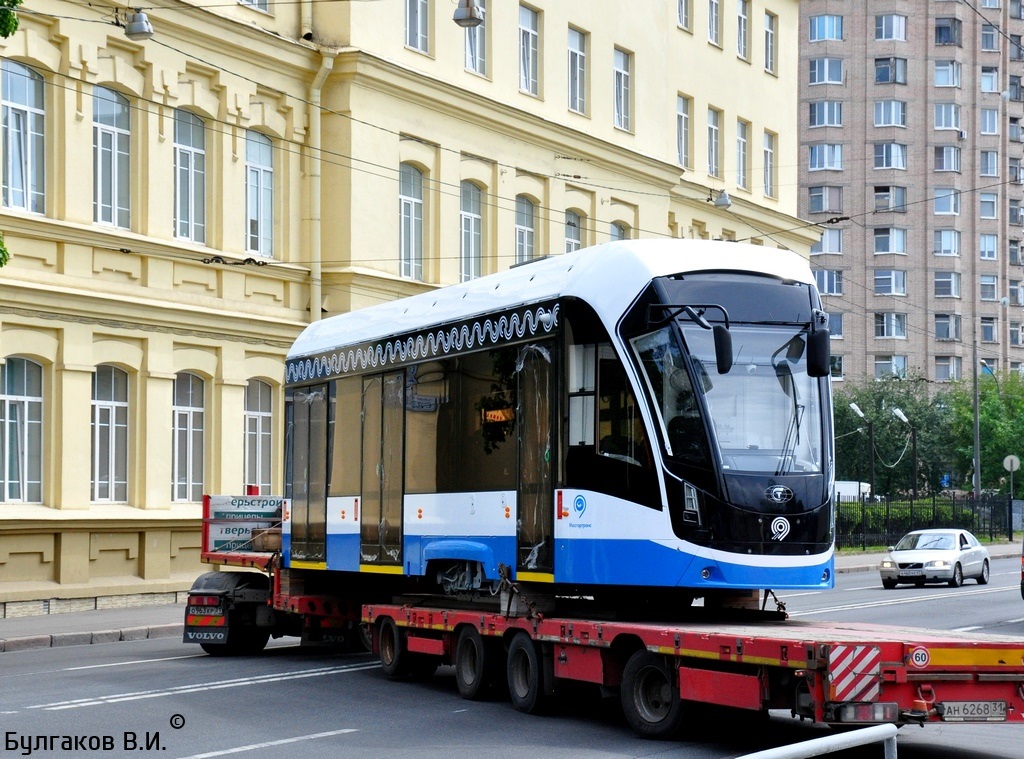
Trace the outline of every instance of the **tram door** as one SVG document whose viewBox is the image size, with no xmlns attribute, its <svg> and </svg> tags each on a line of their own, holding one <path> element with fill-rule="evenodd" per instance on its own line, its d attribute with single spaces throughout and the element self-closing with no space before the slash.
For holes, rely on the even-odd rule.
<svg viewBox="0 0 1024 759">
<path fill-rule="evenodd" d="M 401 565 L 402 526 L 404 423 L 404 370 L 366 378 L 363 382 L 362 428 L 361 521 L 361 562 L 366 564 Z"/>
<path fill-rule="evenodd" d="M 522 369 L 518 371 L 519 480 L 518 484 L 517 561 L 517 572 L 553 573 L 554 545 L 553 535 L 554 515 L 552 468 L 554 458 L 552 424 L 553 377 L 550 348 L 531 345 L 524 348 L 520 357 Z"/>
<path fill-rule="evenodd" d="M 296 559 L 311 561 L 324 561 L 326 557 L 325 547 L 327 510 L 326 505 L 328 483 L 327 457 L 329 398 L 328 385 L 322 384 L 296 391 L 292 397 L 293 431 L 293 480 L 296 484 L 292 496 L 292 556 Z"/>
</svg>

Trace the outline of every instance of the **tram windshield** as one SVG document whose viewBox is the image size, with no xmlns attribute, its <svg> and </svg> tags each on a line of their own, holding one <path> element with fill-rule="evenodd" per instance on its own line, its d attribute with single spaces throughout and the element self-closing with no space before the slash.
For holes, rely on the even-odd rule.
<svg viewBox="0 0 1024 759">
<path fill-rule="evenodd" d="M 631 340 L 642 368 L 665 434 L 669 456 L 694 464 L 708 463 L 705 458 L 712 449 L 724 471 L 779 475 L 821 472 L 823 455 L 821 401 L 818 380 L 807 375 L 805 329 L 786 325 L 732 325 L 734 365 L 728 374 L 717 374 L 713 333 L 687 321 L 679 320 L 686 347 L 681 346 L 669 326 Z"/>
</svg>

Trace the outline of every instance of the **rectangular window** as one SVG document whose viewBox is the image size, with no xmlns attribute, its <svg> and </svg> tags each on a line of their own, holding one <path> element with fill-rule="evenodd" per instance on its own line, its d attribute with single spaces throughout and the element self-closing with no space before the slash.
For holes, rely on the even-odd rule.
<svg viewBox="0 0 1024 759">
<path fill-rule="evenodd" d="M 842 101 L 814 101 L 809 104 L 809 111 L 810 115 L 809 122 L 810 127 L 842 127 Z"/>
<path fill-rule="evenodd" d="M 935 22 L 935 45 L 961 45 L 962 36 L 962 24 L 960 20 L 955 18 L 937 18 Z"/>
<path fill-rule="evenodd" d="M 934 85 L 937 87 L 960 87 L 961 81 L 961 65 L 958 61 L 950 60 L 936 60 L 935 67 Z"/>
<path fill-rule="evenodd" d="M 980 207 L 979 214 L 980 218 L 993 219 L 997 218 L 997 205 L 998 197 L 996 193 L 979 193 L 979 201 Z"/>
<path fill-rule="evenodd" d="M 934 273 L 934 291 L 936 297 L 952 297 L 959 298 L 961 290 L 960 287 L 960 274 L 956 272 L 939 271 Z"/>
<path fill-rule="evenodd" d="M 907 167 L 907 145 L 895 143 L 876 143 L 874 146 L 874 169 L 898 169 L 905 170 Z"/>
<path fill-rule="evenodd" d="M 765 196 L 774 198 L 777 197 L 778 188 L 776 162 L 776 155 L 777 135 L 766 130 L 763 135 L 762 169 L 763 177 L 763 191 Z"/>
<path fill-rule="evenodd" d="M 737 186 L 745 189 L 749 189 L 749 167 L 750 163 L 749 146 L 749 136 L 750 124 L 742 120 L 737 120 L 736 127 L 736 140 Z"/>
<path fill-rule="evenodd" d="M 819 269 L 814 272 L 817 288 L 822 295 L 842 295 L 843 285 L 843 272 L 840 270 L 831 270 Z"/>
<path fill-rule="evenodd" d="M 874 272 L 874 294 L 879 295 L 906 295 L 906 271 L 900 270 L 879 269 Z"/>
<path fill-rule="evenodd" d="M 843 312 L 827 312 L 828 316 L 828 326 L 831 339 L 843 339 L 843 332 L 844 316 Z"/>
<path fill-rule="evenodd" d="M 810 17 L 809 22 L 809 41 L 814 42 L 832 40 L 842 40 L 843 36 L 843 16 L 839 15 L 818 15 Z"/>
<path fill-rule="evenodd" d="M 585 115 L 586 111 L 586 53 L 588 36 L 583 32 L 569 27 L 568 34 L 568 109 Z"/>
<path fill-rule="evenodd" d="M 998 67 L 982 67 L 981 74 L 981 92 L 996 93 L 1000 91 L 999 86 Z"/>
<path fill-rule="evenodd" d="M 887 126 L 891 126 L 906 127 L 906 102 L 897 100 L 882 100 L 874 102 L 874 126 L 878 127 Z"/>
<path fill-rule="evenodd" d="M 834 380 L 843 380 L 843 355 L 832 353 L 830 357 L 830 377 Z"/>
<path fill-rule="evenodd" d="M 884 313 L 874 313 L 874 325 L 875 329 L 874 336 L 877 338 L 890 338 L 905 339 L 907 335 L 907 314 L 898 313 L 884 312 Z"/>
<path fill-rule="evenodd" d="M 1009 282 L 1008 295 L 1010 299 L 1010 304 L 1017 306 L 1024 305 L 1024 291 L 1021 286 L 1021 281 L 1011 279 Z"/>
<path fill-rule="evenodd" d="M 423 279 L 423 246 L 424 242 L 423 189 L 423 173 L 409 163 L 401 163 L 400 168 L 399 201 L 400 211 L 399 224 L 399 253 L 400 275 L 419 280 Z"/>
<path fill-rule="evenodd" d="M 998 35 L 997 28 L 989 24 L 982 24 L 981 31 L 981 50 L 986 51 L 998 51 Z"/>
<path fill-rule="evenodd" d="M 980 338 L 982 342 L 995 342 L 997 339 L 997 325 L 995 317 L 981 317 L 980 322 Z M 986 363 L 990 364 L 993 362 L 989 361 Z"/>
<path fill-rule="evenodd" d="M 630 78 L 632 54 L 615 47 L 614 54 L 614 126 L 627 131 L 631 130 L 631 107 L 632 87 Z"/>
<path fill-rule="evenodd" d="M 934 154 L 935 172 L 941 172 L 946 171 L 959 172 L 961 164 L 961 151 L 959 147 L 946 145 L 948 146 L 936 146 L 934 149 Z"/>
<path fill-rule="evenodd" d="M 979 276 L 980 299 L 984 301 L 993 301 L 997 300 L 997 275 L 986 275 L 984 274 Z"/>
<path fill-rule="evenodd" d="M 692 138 L 691 133 L 692 99 L 683 95 L 677 95 L 677 104 L 676 136 L 677 142 L 677 161 L 681 166 L 688 167 L 692 165 L 691 150 Z"/>
<path fill-rule="evenodd" d="M 882 379 L 892 376 L 903 378 L 906 376 L 907 368 L 907 357 L 904 355 L 876 355 L 874 363 L 875 365 L 875 379 Z"/>
<path fill-rule="evenodd" d="M 777 40 L 778 18 L 775 14 L 767 12 L 764 15 L 764 67 L 767 72 L 775 74 L 777 70 Z"/>
<path fill-rule="evenodd" d="M 904 255 L 907 251 L 907 230 L 902 228 L 882 227 L 878 227 L 873 230 L 874 245 L 874 254 L 899 254 Z"/>
<path fill-rule="evenodd" d="M 874 186 L 874 207 L 875 211 L 882 211 L 905 212 L 906 208 L 906 188 L 899 186 Z"/>
<path fill-rule="evenodd" d="M 842 84 L 843 80 L 843 60 L 839 58 L 810 58 L 809 81 L 810 85 L 823 84 Z"/>
<path fill-rule="evenodd" d="M 707 170 L 709 175 L 714 176 L 720 176 L 721 167 L 720 160 L 720 126 L 721 112 L 710 107 L 707 112 Z"/>
<path fill-rule="evenodd" d="M 429 0 L 405 0 L 405 43 L 407 47 L 426 53 L 428 49 Z"/>
<path fill-rule="evenodd" d="M 988 260 L 996 260 L 997 256 L 998 238 L 997 234 L 985 233 L 979 234 L 979 255 L 981 259 Z"/>
<path fill-rule="evenodd" d="M 999 132 L 998 126 L 999 122 L 999 111 L 996 109 L 981 109 L 980 113 L 979 122 L 980 133 L 986 135 L 997 135 Z"/>
<path fill-rule="evenodd" d="M 960 109 L 959 105 L 952 103 L 938 103 L 934 105 L 934 113 L 935 129 L 950 129 L 959 130 L 961 121 L 960 118 Z"/>
<path fill-rule="evenodd" d="M 247 178 L 246 195 L 247 210 L 246 225 L 246 250 L 268 257 L 273 255 L 273 220 L 274 202 L 273 187 L 274 181 L 273 158 L 273 144 L 269 137 L 249 129 L 246 133 L 246 174 Z"/>
<path fill-rule="evenodd" d="M 708 41 L 713 45 L 721 46 L 721 28 L 720 5 L 720 0 L 708 0 Z"/>
<path fill-rule="evenodd" d="M 1010 239 L 1008 242 L 1007 253 L 1010 264 L 1015 265 L 1020 265 L 1022 260 L 1020 253 L 1020 240 L 1016 239 Z"/>
<path fill-rule="evenodd" d="M 0 101 L 2 105 L 2 148 L 3 160 L 2 201 L 4 207 L 37 213 L 45 213 L 45 195 L 44 82 L 43 77 L 25 65 L 5 59 L 0 64 L 2 79 L 0 86 Z"/>
<path fill-rule="evenodd" d="M 935 358 L 935 382 L 942 382 L 956 381 L 961 379 L 962 363 L 960 357 L 948 356 L 939 356 Z"/>
<path fill-rule="evenodd" d="M 891 58 L 875 58 L 875 82 L 881 84 L 888 83 L 907 84 L 907 60 L 903 58 L 889 57 Z"/>
<path fill-rule="evenodd" d="M 677 22 L 679 26 L 685 29 L 690 29 L 691 23 L 691 4 L 692 0 L 677 0 Z"/>
<path fill-rule="evenodd" d="M 821 238 L 815 243 L 813 243 L 810 252 L 813 255 L 826 254 L 841 254 L 843 238 L 842 235 L 842 229 L 830 227 L 823 230 Z"/>
<path fill-rule="evenodd" d="M 1011 34 L 1010 37 L 1009 56 L 1010 60 L 1017 61 L 1024 60 L 1024 36 L 1017 34 Z"/>
<path fill-rule="evenodd" d="M 175 109 L 174 141 L 175 199 L 174 236 L 201 244 L 205 244 L 205 188 L 205 127 L 203 121 L 189 112 Z"/>
<path fill-rule="evenodd" d="M 880 41 L 885 40 L 906 41 L 906 25 L 907 17 L 902 15 L 888 14 L 888 15 L 875 15 L 875 40 Z"/>
<path fill-rule="evenodd" d="M 1008 200 L 1008 224 L 1015 226 L 1021 226 L 1024 222 L 1024 209 L 1022 209 L 1021 202 L 1019 199 L 1011 199 Z"/>
<path fill-rule="evenodd" d="M 979 172 L 980 176 L 994 177 L 998 175 L 998 152 L 993 150 L 981 150 L 979 157 Z"/>
<path fill-rule="evenodd" d="M 205 416 L 204 381 L 196 375 L 182 372 L 177 374 L 174 381 L 174 400 L 172 411 L 173 444 L 172 449 L 172 500 L 176 502 L 197 502 L 202 500 L 203 490 Z"/>
<path fill-rule="evenodd" d="M 820 170 L 842 170 L 842 145 L 838 144 L 813 144 L 809 146 L 809 170 L 813 171 Z"/>
<path fill-rule="evenodd" d="M 961 233 L 957 230 L 947 229 L 934 230 L 934 254 L 941 256 L 960 256 Z"/>
<path fill-rule="evenodd" d="M 954 340 L 959 341 L 961 338 L 961 316 L 954 314 L 936 314 L 934 318 L 935 330 L 935 336 L 937 340 Z"/>
<path fill-rule="evenodd" d="M 737 56 L 744 60 L 748 60 L 750 55 L 749 22 L 750 0 L 737 0 L 737 37 L 736 41 L 737 51 Z"/>
<path fill-rule="evenodd" d="M 96 86 L 93 99 L 94 113 L 93 137 L 94 197 L 94 222 L 124 228 L 130 228 L 130 110 L 126 98 L 111 90 Z"/>
<path fill-rule="evenodd" d="M 1009 343 L 1015 346 L 1019 346 L 1022 344 L 1021 339 L 1021 322 L 1009 322 Z"/>
<path fill-rule="evenodd" d="M 465 69 L 486 77 L 487 69 L 486 43 L 487 37 L 486 6 L 486 0 L 477 0 L 477 6 L 483 15 L 483 21 L 475 27 L 466 27 L 464 43 L 465 59 L 464 63 Z"/>
<path fill-rule="evenodd" d="M 521 5 L 519 9 L 519 87 L 520 91 L 537 96 L 539 92 L 539 13 L 532 9 Z"/>
<path fill-rule="evenodd" d="M 814 213 L 837 213 L 842 211 L 842 188 L 837 186 L 813 186 L 809 188 L 809 212 Z"/>
<path fill-rule="evenodd" d="M 954 188 L 939 187 L 934 189 L 934 204 L 933 211 L 935 215 L 959 215 L 960 211 L 960 192 Z"/>
</svg>

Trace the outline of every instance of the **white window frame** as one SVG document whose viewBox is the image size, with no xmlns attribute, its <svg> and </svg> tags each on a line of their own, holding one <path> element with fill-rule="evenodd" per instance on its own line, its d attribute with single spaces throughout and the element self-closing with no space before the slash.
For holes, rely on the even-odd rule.
<svg viewBox="0 0 1024 759">
<path fill-rule="evenodd" d="M 907 357 L 904 355 L 876 355 L 874 361 L 876 379 L 883 379 L 889 376 L 905 377 L 907 370 Z"/>
<path fill-rule="evenodd" d="M 893 126 L 906 128 L 906 118 L 907 102 L 899 100 L 879 100 L 874 102 L 874 126 L 878 127 Z"/>
<path fill-rule="evenodd" d="M 980 50 L 985 51 L 999 51 L 998 41 L 999 35 L 997 27 L 987 23 L 983 23 L 981 27 L 980 46 Z"/>
<path fill-rule="evenodd" d="M 2 59 L 2 85 L 0 89 L 2 112 L 2 203 L 4 207 L 39 214 L 45 213 L 45 81 L 41 74 L 26 65 L 6 59 Z"/>
<path fill-rule="evenodd" d="M 959 131 L 961 127 L 961 110 L 959 105 L 955 103 L 934 103 L 934 128 L 937 130 L 955 130 Z"/>
<path fill-rule="evenodd" d="M 979 121 L 979 125 L 980 133 L 986 135 L 999 135 L 999 109 L 992 109 L 984 108 L 980 110 Z"/>
<path fill-rule="evenodd" d="M 843 296 L 843 270 L 818 269 L 814 271 L 816 285 L 821 295 Z"/>
<path fill-rule="evenodd" d="M 834 213 L 841 212 L 842 208 L 842 186 L 815 185 L 808 188 L 808 204 L 810 213 Z"/>
<path fill-rule="evenodd" d="M 709 176 L 720 177 L 721 173 L 720 137 L 722 111 L 709 107 L 707 111 L 707 171 Z"/>
<path fill-rule="evenodd" d="M 632 83 L 631 82 L 632 54 L 616 46 L 613 53 L 614 93 L 614 126 L 625 131 L 630 131 L 632 127 L 631 116 Z"/>
<path fill-rule="evenodd" d="M 570 209 L 565 211 L 565 253 L 570 253 L 579 250 L 583 247 L 583 217 L 578 213 Z"/>
<path fill-rule="evenodd" d="M 907 293 L 906 285 L 907 281 L 907 272 L 904 270 L 882 269 L 876 269 L 874 272 L 874 295 L 897 296 L 905 296 Z"/>
<path fill-rule="evenodd" d="M 721 7 L 720 0 L 708 0 L 708 42 L 714 45 L 721 47 Z"/>
<path fill-rule="evenodd" d="M 677 25 L 684 29 L 689 30 L 691 26 L 692 12 L 691 4 L 692 0 L 677 0 Z"/>
<path fill-rule="evenodd" d="M 936 60 L 934 72 L 934 86 L 939 87 L 952 87 L 959 88 L 961 85 L 962 67 L 960 62 L 953 60 Z"/>
<path fill-rule="evenodd" d="M 988 219 L 994 219 L 998 218 L 998 194 L 983 192 L 979 194 L 979 218 Z"/>
<path fill-rule="evenodd" d="M 960 212 L 961 195 L 959 190 L 953 187 L 938 187 L 933 189 L 933 214 L 937 216 L 946 215 L 951 215 L 958 216 Z"/>
<path fill-rule="evenodd" d="M 482 21 L 477 25 L 465 28 L 464 41 L 465 60 L 464 65 L 466 70 L 481 76 L 487 76 L 487 15 L 486 0 L 477 0 L 477 6 L 481 12 Z"/>
<path fill-rule="evenodd" d="M 907 240 L 908 238 L 907 229 L 896 227 L 877 227 L 873 229 L 873 249 L 875 255 L 906 255 L 907 251 Z M 885 248 L 879 249 L 879 243 L 885 241 Z"/>
<path fill-rule="evenodd" d="M 473 181 L 463 180 L 460 189 L 460 265 L 461 281 L 468 281 L 482 275 L 483 190 Z"/>
<path fill-rule="evenodd" d="M 586 77 L 587 47 L 588 35 L 583 31 L 570 27 L 568 33 L 568 109 L 581 114 L 586 114 Z"/>
<path fill-rule="evenodd" d="M 821 143 L 808 145 L 809 165 L 809 171 L 837 170 L 842 170 L 842 144 Z"/>
<path fill-rule="evenodd" d="M 961 249 L 961 234 L 959 230 L 951 229 L 935 229 L 933 235 L 934 248 L 933 253 L 937 256 L 959 256 Z"/>
<path fill-rule="evenodd" d="M 429 53 L 429 17 L 430 13 L 429 0 L 405 0 L 405 43 L 406 47 L 422 53 Z"/>
<path fill-rule="evenodd" d="M 961 164 L 961 150 L 958 146 L 950 145 L 940 145 L 934 147 L 935 165 L 935 172 L 960 172 Z"/>
<path fill-rule="evenodd" d="M 993 233 L 980 233 L 978 245 L 979 258 L 983 260 L 997 260 L 998 242 L 998 235 Z"/>
<path fill-rule="evenodd" d="M 273 156 L 273 143 L 269 137 L 252 130 L 246 131 L 246 250 L 267 257 L 273 256 L 274 179 Z"/>
<path fill-rule="evenodd" d="M 980 84 L 981 92 L 986 93 L 997 93 L 1000 91 L 999 82 L 999 76 L 998 67 L 993 67 L 983 66 L 981 70 L 981 79 Z"/>
<path fill-rule="evenodd" d="M 993 274 L 981 274 L 979 277 L 979 298 L 983 301 L 994 301 L 998 300 L 998 276 Z M 985 321 L 983 316 L 982 321 Z"/>
<path fill-rule="evenodd" d="M 962 320 L 961 315 L 957 314 L 940 313 L 935 315 L 934 320 L 935 339 L 945 341 L 958 341 L 962 339 Z"/>
<path fill-rule="evenodd" d="M 765 130 L 763 136 L 762 165 L 763 192 L 766 197 L 775 198 L 778 193 L 778 184 L 776 160 L 777 148 L 777 134 Z"/>
<path fill-rule="evenodd" d="M 737 56 L 744 60 L 749 60 L 750 54 L 749 18 L 750 12 L 750 0 L 737 0 L 737 27 L 736 50 Z"/>
<path fill-rule="evenodd" d="M 935 359 L 935 382 L 948 382 L 960 380 L 962 375 L 962 362 L 960 357 L 954 356 L 937 356 Z"/>
<path fill-rule="evenodd" d="M 424 276 L 424 173 L 417 167 L 404 161 L 400 166 L 399 177 L 399 267 L 400 276 L 422 281 Z"/>
<path fill-rule="evenodd" d="M 172 433 L 173 437 L 172 466 L 172 502 L 197 502 L 202 500 L 204 482 L 205 456 L 205 382 L 198 375 L 188 372 L 180 372 L 175 375 L 174 386 L 174 402 L 172 408 Z M 183 387 L 178 383 L 188 383 L 187 387 Z"/>
<path fill-rule="evenodd" d="M 127 99 L 118 93 L 104 87 L 95 87 L 93 100 L 94 110 L 93 132 L 94 174 L 94 221 L 99 224 L 127 229 L 130 228 L 131 151 L 130 140 L 130 109 Z M 102 116 L 99 112 L 101 103 L 111 104 Z"/>
<path fill-rule="evenodd" d="M 809 104 L 809 128 L 832 127 L 842 127 L 842 101 L 822 100 L 817 101 L 811 101 Z"/>
<path fill-rule="evenodd" d="M 255 487 L 260 495 L 272 494 L 273 450 L 273 389 L 271 385 L 258 379 L 250 379 L 247 383 L 245 394 L 244 423 L 244 484 L 248 495 L 250 487 Z"/>
<path fill-rule="evenodd" d="M 205 124 L 198 116 L 182 109 L 176 109 L 174 121 L 174 231 L 175 237 L 201 244 L 206 243 L 206 171 Z"/>
<path fill-rule="evenodd" d="M 907 314 L 894 312 L 875 312 L 874 317 L 874 337 L 877 339 L 906 339 L 907 335 Z"/>
<path fill-rule="evenodd" d="M 979 153 L 979 176 L 986 177 L 998 177 L 998 162 L 999 153 L 995 150 L 981 150 Z"/>
<path fill-rule="evenodd" d="M 809 59 L 809 85 L 818 85 L 843 84 L 843 59 L 825 56 Z"/>
<path fill-rule="evenodd" d="M 842 254 L 843 250 L 843 229 L 835 227 L 827 227 L 822 230 L 822 234 L 818 241 L 812 244 L 810 253 L 812 255 Z"/>
<path fill-rule="evenodd" d="M 899 14 L 875 15 L 875 41 L 906 41 L 906 27 L 907 17 Z"/>
<path fill-rule="evenodd" d="M 102 364 L 97 366 L 92 378 L 91 417 L 92 454 L 91 459 L 91 501 L 95 503 L 126 503 L 128 499 L 128 472 L 129 438 L 128 423 L 129 397 L 128 374 L 117 367 Z M 101 381 L 108 392 L 104 393 L 105 397 L 99 397 Z"/>
<path fill-rule="evenodd" d="M 519 91 L 535 96 L 539 96 L 539 12 L 520 4 L 519 12 Z"/>
<path fill-rule="evenodd" d="M 736 148 L 737 176 L 736 183 L 739 188 L 749 189 L 749 171 L 750 165 L 749 142 L 749 136 L 751 124 L 739 118 L 736 124 Z"/>
<path fill-rule="evenodd" d="M 536 207 L 532 200 L 524 195 L 517 195 L 516 201 L 515 247 L 516 255 L 516 263 L 523 263 L 530 260 L 534 257 L 535 243 Z"/>
<path fill-rule="evenodd" d="M 874 187 L 874 211 L 906 212 L 906 194 L 907 188 L 899 185 L 879 185 Z"/>
<path fill-rule="evenodd" d="M 961 276 L 959 272 L 951 271 L 936 271 L 933 276 L 934 290 L 934 296 L 937 298 L 961 298 Z"/>
<path fill-rule="evenodd" d="M 677 161 L 679 165 L 688 168 L 692 166 L 691 146 L 692 142 L 691 129 L 693 102 L 692 98 L 679 94 L 677 98 L 676 129 L 677 149 Z"/>
<path fill-rule="evenodd" d="M 0 366 L 0 455 L 0 502 L 15 503 L 42 503 L 43 483 L 43 379 L 42 366 L 31 360 L 18 357 L 7 357 L 5 363 Z"/>
<path fill-rule="evenodd" d="M 777 48 L 778 40 L 778 15 L 766 11 L 764 15 L 764 67 L 765 71 L 771 74 L 776 74 L 778 65 L 778 52 Z"/>
<path fill-rule="evenodd" d="M 874 143 L 874 169 L 897 170 L 906 170 L 907 166 L 907 161 L 908 145 L 899 143 L 885 142 L 885 143 Z"/>
<path fill-rule="evenodd" d="M 832 41 L 841 41 L 843 38 L 843 16 L 834 14 L 822 14 L 811 16 L 809 20 L 809 42 Z"/>
</svg>

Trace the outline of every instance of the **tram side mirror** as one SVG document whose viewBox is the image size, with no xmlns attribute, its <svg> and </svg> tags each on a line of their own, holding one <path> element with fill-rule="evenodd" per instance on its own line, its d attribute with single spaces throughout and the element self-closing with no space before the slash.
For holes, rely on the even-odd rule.
<svg viewBox="0 0 1024 759">
<path fill-rule="evenodd" d="M 810 377 L 826 377 L 831 374 L 830 353 L 830 331 L 826 328 L 820 327 L 807 335 L 807 372 Z"/>
<path fill-rule="evenodd" d="M 723 325 L 714 325 L 713 329 L 713 333 L 716 357 L 717 370 L 719 374 L 727 374 L 731 369 L 733 365 L 733 349 L 732 345 L 731 334 L 727 328 Z"/>
</svg>

